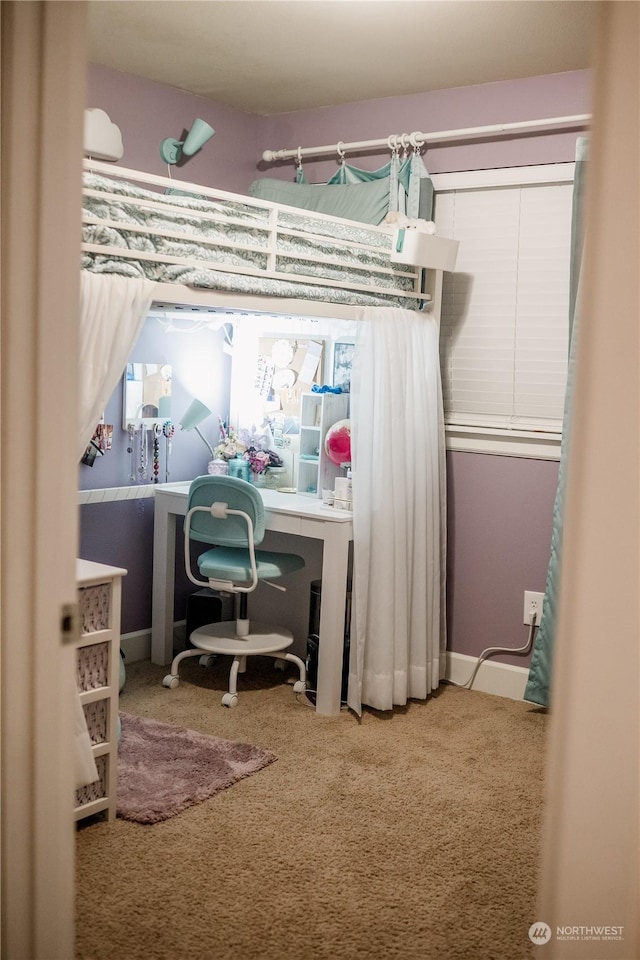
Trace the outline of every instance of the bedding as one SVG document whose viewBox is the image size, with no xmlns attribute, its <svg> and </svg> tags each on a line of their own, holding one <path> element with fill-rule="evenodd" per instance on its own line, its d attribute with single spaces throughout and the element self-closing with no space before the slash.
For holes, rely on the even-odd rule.
<svg viewBox="0 0 640 960">
<path fill-rule="evenodd" d="M 82 268 L 98 273 L 147 278 L 160 283 L 179 283 L 207 289 L 361 305 L 392 305 L 416 310 L 424 298 L 420 291 L 420 269 L 390 262 L 392 231 L 307 213 L 227 194 L 217 200 L 171 187 L 165 194 L 88 170 L 84 172 Z"/>
</svg>

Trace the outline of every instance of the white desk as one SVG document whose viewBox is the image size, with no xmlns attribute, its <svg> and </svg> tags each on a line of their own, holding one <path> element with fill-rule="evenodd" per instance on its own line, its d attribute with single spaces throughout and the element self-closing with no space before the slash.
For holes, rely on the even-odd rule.
<svg viewBox="0 0 640 960">
<path fill-rule="evenodd" d="M 266 529 L 295 536 L 323 540 L 322 591 L 319 643 L 316 712 L 327 715 L 339 714 L 340 708 L 348 555 L 353 529 L 351 514 L 325 508 L 319 499 L 258 488 L 264 502 Z M 158 485 L 155 490 L 152 627 L 152 663 L 169 664 L 173 657 L 173 625 L 176 516 L 186 516 L 189 482 Z"/>
</svg>

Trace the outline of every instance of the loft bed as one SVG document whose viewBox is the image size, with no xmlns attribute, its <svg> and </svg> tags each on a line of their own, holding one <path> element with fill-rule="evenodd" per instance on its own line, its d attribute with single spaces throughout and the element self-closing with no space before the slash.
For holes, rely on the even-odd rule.
<svg viewBox="0 0 640 960">
<path fill-rule="evenodd" d="M 331 315 L 352 317 L 357 306 L 387 306 L 431 310 L 440 302 L 442 248 L 455 242 L 420 234 L 402 252 L 398 229 L 390 225 L 373 226 L 85 159 L 83 181 L 82 268 L 96 273 L 148 278 L 158 284 L 156 300 L 171 303 L 197 303 L 216 306 L 239 306 L 274 310 L 273 297 L 286 303 L 285 310 L 327 315 L 329 303 Z"/>
<path fill-rule="evenodd" d="M 367 569 L 370 544 L 374 543 L 377 562 L 389 564 L 388 543 L 372 536 L 372 530 L 394 529 L 394 510 L 404 502 L 403 523 L 411 529 L 415 515 L 422 559 L 411 565 L 414 580 L 401 576 L 424 599 L 423 569 L 433 571 L 428 596 L 440 597 L 444 499 L 440 492 L 444 460 L 437 340 L 443 269 L 452 269 L 458 243 L 420 233 L 416 224 L 374 226 L 120 168 L 85 160 L 81 248 L 83 270 L 80 331 L 89 330 L 106 319 L 109 309 L 93 310 L 92 287 L 98 287 L 103 300 L 110 300 L 109 286 L 144 288 L 140 300 L 168 303 L 336 319 L 378 319 L 379 307 L 388 307 L 381 322 L 362 323 L 359 331 L 374 338 L 381 349 L 366 350 L 361 379 L 371 391 L 352 415 L 362 438 L 380 431 L 380 424 L 402 416 L 416 419 L 416 429 L 425 439 L 420 455 L 404 473 L 408 483 L 390 498 L 386 496 L 392 465 L 401 459 L 406 431 L 388 431 L 384 469 L 372 458 L 379 457 L 374 444 L 361 444 L 363 472 L 373 492 L 360 499 L 359 515 L 362 532 L 354 541 L 354 564 Z M 81 451 L 85 450 L 101 409 L 121 373 L 143 311 L 130 308 L 130 316 L 118 317 L 102 338 L 114 350 L 101 348 L 101 337 L 85 336 L 88 358 L 80 390 Z M 343 633 L 322 627 L 328 640 L 322 642 L 331 682 L 317 696 L 323 712 L 339 712 Z M 442 616 L 424 611 L 418 616 L 420 632 L 435 630 L 443 661 Z M 379 590 L 360 614 L 359 624 L 381 624 L 383 620 Z M 91 361 L 97 352 L 105 367 L 104 388 Z M 336 577 L 327 564 L 323 569 L 327 583 Z M 335 609 L 345 608 L 338 588 Z M 385 506 L 373 515 L 373 499 Z M 103 275 L 113 275 L 113 283 L 102 283 Z M 120 280 L 123 276 L 137 279 L 133 284 Z"/>
</svg>

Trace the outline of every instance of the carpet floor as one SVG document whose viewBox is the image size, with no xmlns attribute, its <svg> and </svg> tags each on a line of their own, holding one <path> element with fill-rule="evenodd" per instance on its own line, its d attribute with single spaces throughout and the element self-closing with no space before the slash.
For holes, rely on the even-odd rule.
<svg viewBox="0 0 640 960">
<path fill-rule="evenodd" d="M 537 951 L 528 938 L 529 927 L 535 922 L 547 715 L 531 705 L 444 685 L 427 703 L 414 702 L 389 714 L 367 710 L 360 721 L 345 710 L 336 718 L 320 717 L 267 660 L 254 660 L 240 682 L 240 705 L 230 711 L 220 705 L 228 665 L 222 662 L 206 670 L 194 659 L 182 665 L 180 687 L 170 691 L 160 685 L 166 669 L 146 662 L 128 665 L 121 710 L 273 750 L 279 759 L 256 774 L 163 822 L 150 826 L 121 820 L 81 822 L 77 832 L 76 960 L 411 960 L 529 960 Z"/>
</svg>

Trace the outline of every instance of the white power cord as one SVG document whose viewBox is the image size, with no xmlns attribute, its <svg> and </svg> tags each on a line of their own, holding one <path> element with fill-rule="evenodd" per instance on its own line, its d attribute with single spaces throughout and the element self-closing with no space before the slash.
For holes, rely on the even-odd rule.
<svg viewBox="0 0 640 960">
<path fill-rule="evenodd" d="M 532 644 L 537 615 L 536 611 L 530 610 L 530 628 L 527 642 L 523 647 L 517 648 L 512 648 L 490 647 L 481 652 L 476 662 L 473 670 L 469 678 L 463 683 L 458 682 L 450 679 L 445 682 L 462 687 L 468 687 L 472 684 L 476 674 L 481 664 L 490 654 L 497 653 L 506 653 L 515 654 L 528 652 Z"/>
</svg>

